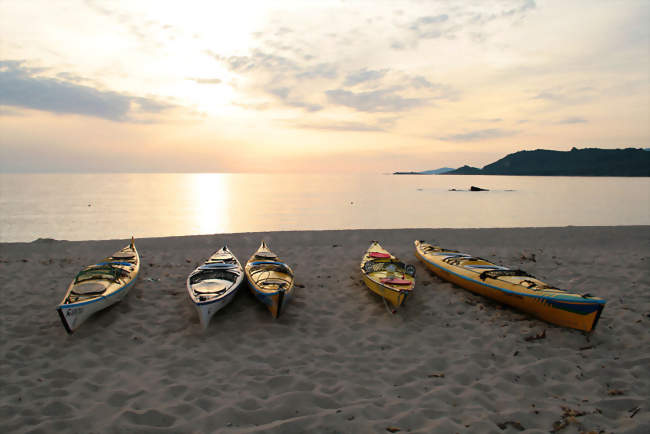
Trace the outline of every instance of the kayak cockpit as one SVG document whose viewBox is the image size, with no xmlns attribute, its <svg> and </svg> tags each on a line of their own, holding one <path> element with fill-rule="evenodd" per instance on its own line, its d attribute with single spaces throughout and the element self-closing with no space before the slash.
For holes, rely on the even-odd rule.
<svg viewBox="0 0 650 434">
<path fill-rule="evenodd" d="M 291 287 L 293 280 L 293 272 L 285 263 L 273 261 L 253 261 L 248 266 L 248 273 L 253 283 L 263 290 L 270 291 L 285 289 Z"/>
</svg>

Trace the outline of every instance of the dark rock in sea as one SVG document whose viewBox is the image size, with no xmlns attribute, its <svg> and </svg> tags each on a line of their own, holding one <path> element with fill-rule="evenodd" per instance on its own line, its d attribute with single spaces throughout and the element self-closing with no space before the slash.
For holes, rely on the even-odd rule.
<svg viewBox="0 0 650 434">
<path fill-rule="evenodd" d="M 470 189 L 470 191 L 488 191 L 490 190 L 474 186 L 471 186 Z"/>
</svg>

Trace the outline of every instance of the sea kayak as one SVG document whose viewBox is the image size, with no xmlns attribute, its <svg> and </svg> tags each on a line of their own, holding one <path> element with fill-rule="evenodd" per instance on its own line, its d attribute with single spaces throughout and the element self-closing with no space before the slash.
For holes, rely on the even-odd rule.
<svg viewBox="0 0 650 434">
<path fill-rule="evenodd" d="M 208 326 L 210 320 L 215 313 L 232 301 L 240 287 L 244 277 L 242 266 L 226 245 L 188 275 L 186 286 L 190 298 L 198 313 L 200 322 L 204 329 Z"/>
<path fill-rule="evenodd" d="M 252 255 L 246 264 L 245 268 L 245 272 L 251 291 L 255 297 L 265 305 L 271 313 L 274 318 L 278 318 L 284 310 L 294 291 L 294 274 L 289 265 L 285 263 L 273 252 L 268 247 L 263 240 L 260 246 L 256 252 Z"/>
<path fill-rule="evenodd" d="M 443 279 L 476 293 L 521 310 L 553 324 L 589 332 L 595 328 L 607 300 L 587 294 L 579 294 L 556 288 L 547 284 L 524 271 L 507 268 L 459 251 L 442 248 L 422 241 L 415 241 L 415 254 L 427 268 Z"/>
<path fill-rule="evenodd" d="M 415 285 L 415 267 L 404 263 L 384 249 L 377 241 L 374 240 L 362 258 L 360 265 L 363 281 L 371 291 L 377 294 L 396 308 L 401 306 L 412 292 Z"/>
<path fill-rule="evenodd" d="M 93 314 L 116 303 L 124 298 L 136 281 L 140 268 L 140 261 L 133 237 L 131 243 L 125 247 L 95 264 L 86 267 L 79 272 L 70 284 L 65 296 L 56 309 L 67 332 L 71 333 Z"/>
</svg>

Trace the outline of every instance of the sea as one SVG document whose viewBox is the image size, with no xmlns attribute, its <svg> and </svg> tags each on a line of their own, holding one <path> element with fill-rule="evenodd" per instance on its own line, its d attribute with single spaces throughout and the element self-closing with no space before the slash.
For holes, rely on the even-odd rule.
<svg viewBox="0 0 650 434">
<path fill-rule="evenodd" d="M 465 228 L 650 225 L 650 178 L 596 177 L 566 177 L 362 174 L 238 174 L 215 173 L 195 174 L 149 174 L 98 173 L 94 174 L 0 174 L 0 242 L 27 242 L 42 238 L 65 240 L 96 240 L 209 234 L 295 230 L 427 228 Z M 473 185 L 490 191 L 469 191 Z"/>
</svg>

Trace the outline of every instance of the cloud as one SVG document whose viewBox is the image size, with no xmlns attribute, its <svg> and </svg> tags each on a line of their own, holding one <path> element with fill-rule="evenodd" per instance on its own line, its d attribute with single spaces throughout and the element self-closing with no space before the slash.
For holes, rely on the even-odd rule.
<svg viewBox="0 0 650 434">
<path fill-rule="evenodd" d="M 119 9 L 127 10 L 117 2 L 104 2 L 97 0 L 84 0 L 85 6 L 97 14 L 110 20 L 122 27 L 143 46 L 149 49 L 158 49 L 163 47 L 166 40 L 173 40 L 182 33 L 175 26 L 158 22 L 154 20 L 145 20 L 140 16 L 131 12 L 123 12 Z M 160 30 L 164 31 L 165 35 L 161 34 Z M 110 9 L 105 6 L 110 4 Z"/>
<path fill-rule="evenodd" d="M 222 56 L 207 49 L 205 53 L 227 66 L 230 71 L 238 73 L 267 73 L 275 75 L 284 74 L 289 74 L 298 79 L 307 79 L 326 78 L 333 79 L 337 77 L 337 68 L 335 64 L 329 63 L 320 63 L 313 65 L 302 65 L 288 57 L 265 52 L 259 49 L 254 49 L 249 56 Z M 308 57 L 307 62 L 313 57 Z"/>
<path fill-rule="evenodd" d="M 338 73 L 336 65 L 329 63 L 321 63 L 314 66 L 308 67 L 303 68 L 301 72 L 297 72 L 295 75 L 296 78 L 301 79 L 313 79 L 320 78 L 333 79 L 337 78 Z"/>
<path fill-rule="evenodd" d="M 309 100 L 297 91 L 300 83 L 318 79 L 336 79 L 338 70 L 334 64 L 326 63 L 320 63 L 313 65 L 304 65 L 285 56 L 265 52 L 259 49 L 254 49 L 249 56 L 232 56 L 226 57 L 210 51 L 205 52 L 218 61 L 224 63 L 230 71 L 243 75 L 251 75 L 254 79 L 255 84 L 253 89 L 249 90 L 255 93 L 261 91 L 277 99 L 287 106 L 304 109 L 309 112 L 319 111 L 323 108 L 321 104 Z"/>
<path fill-rule="evenodd" d="M 571 124 L 588 123 L 588 120 L 585 119 L 580 117 L 569 117 L 564 119 L 563 119 L 556 122 L 556 124 Z"/>
<path fill-rule="evenodd" d="M 458 142 L 477 141 L 488 139 L 492 139 L 511 136 L 517 134 L 517 131 L 506 130 L 498 129 L 484 129 L 482 130 L 476 130 L 465 133 L 455 134 L 437 138 L 444 141 Z"/>
<path fill-rule="evenodd" d="M 363 69 L 348 74 L 343 84 L 346 86 L 354 86 L 361 83 L 378 80 L 384 77 L 388 71 L 388 69 L 376 70 L 369 70 L 363 67 Z"/>
<path fill-rule="evenodd" d="M 218 84 L 222 82 L 222 80 L 218 78 L 189 78 L 187 79 L 193 81 L 199 84 Z"/>
<path fill-rule="evenodd" d="M 481 123 L 487 122 L 488 123 L 495 123 L 502 122 L 503 120 L 503 118 L 484 118 L 482 119 L 478 118 L 477 119 L 473 119 L 469 120 L 472 122 Z"/>
<path fill-rule="evenodd" d="M 112 91 L 103 91 L 91 87 L 62 80 L 37 75 L 38 70 L 24 66 L 20 61 L 0 61 L 0 105 L 10 106 L 45 111 L 62 114 L 76 114 L 101 118 L 119 122 L 142 122 L 133 115 L 138 114 L 156 114 L 175 106 L 152 98 L 137 97 Z"/>
<path fill-rule="evenodd" d="M 327 123 L 299 123 L 292 125 L 296 128 L 305 129 L 310 129 L 330 131 L 366 132 L 383 132 L 385 129 L 375 124 L 367 124 L 356 122 L 329 122 Z"/>
<path fill-rule="evenodd" d="M 529 12 L 536 9 L 536 4 L 534 0 L 504 0 L 498 4 L 485 7 L 483 3 L 458 2 L 456 6 L 449 6 L 448 11 L 442 11 L 436 15 L 426 15 L 414 18 L 408 21 L 396 24 L 397 28 L 408 31 L 397 39 L 393 38 L 388 46 L 395 50 L 404 50 L 408 48 L 415 48 L 421 40 L 433 40 L 442 38 L 451 39 L 464 35 L 475 43 L 483 43 L 495 32 L 495 28 L 490 29 L 489 25 L 494 22 L 498 24 L 498 31 L 503 31 L 503 25 L 510 23 L 516 23 L 525 18 Z"/>
<path fill-rule="evenodd" d="M 325 48 L 323 53 L 314 51 L 314 47 L 324 45 L 315 43 L 312 38 L 326 37 L 325 47 L 331 45 L 330 39 L 335 38 L 337 46 L 354 46 L 358 40 L 366 37 L 362 30 L 355 28 L 342 35 L 338 33 L 320 34 L 309 33 L 310 38 L 305 39 L 303 30 L 291 27 L 292 31 L 270 29 L 260 34 L 255 46 L 248 51 L 225 55 L 209 50 L 203 52 L 220 63 L 230 72 L 238 76 L 239 90 L 247 97 L 258 101 L 272 97 L 272 104 L 280 103 L 287 107 L 301 108 L 312 113 L 333 105 L 348 107 L 364 113 L 402 112 L 429 104 L 437 100 L 458 100 L 458 91 L 450 86 L 432 82 L 421 74 L 413 74 L 387 67 L 373 68 L 349 60 L 340 48 L 332 57 Z M 447 20 L 447 15 L 441 16 L 436 15 L 416 20 L 415 27 L 422 30 L 427 26 L 443 23 Z M 347 38 L 349 42 L 340 42 Z"/>
<path fill-rule="evenodd" d="M 507 10 L 502 12 L 502 16 L 519 16 L 523 15 L 530 10 L 536 9 L 536 4 L 535 0 L 524 0 L 522 5 L 518 7 Z"/>
<path fill-rule="evenodd" d="M 392 40 L 390 44 L 390 48 L 399 51 L 405 50 L 407 47 L 405 43 L 401 41 L 396 40 Z"/>
<path fill-rule="evenodd" d="M 301 108 L 305 109 L 310 112 L 320 111 L 323 107 L 318 104 L 309 103 L 295 98 L 291 98 L 290 94 L 291 90 L 287 87 L 272 87 L 266 89 L 268 93 L 273 95 L 279 99 L 285 104 L 292 107 Z"/>
<path fill-rule="evenodd" d="M 284 73 L 293 71 L 301 72 L 301 68 L 292 60 L 286 57 L 273 54 L 266 53 L 258 49 L 254 49 L 250 56 L 233 56 L 225 57 L 208 50 L 205 52 L 217 60 L 226 64 L 231 71 L 242 73 L 256 71 L 272 71 L 276 73 Z"/>
<path fill-rule="evenodd" d="M 422 98 L 412 98 L 402 97 L 397 92 L 401 89 L 398 87 L 391 88 L 357 93 L 342 89 L 329 90 L 325 92 L 330 102 L 336 104 L 346 106 L 364 112 L 399 112 L 422 106 L 427 104 L 427 100 Z"/>
<path fill-rule="evenodd" d="M 25 115 L 22 111 L 14 109 L 9 107 L 3 106 L 0 105 L 0 117 L 19 117 Z"/>
<path fill-rule="evenodd" d="M 564 105 L 569 104 L 581 104 L 590 101 L 595 97 L 596 93 L 595 89 L 590 86 L 579 86 L 581 87 L 565 88 L 551 88 L 540 91 L 531 99 L 544 101 L 549 103 L 562 104 Z"/>
<path fill-rule="evenodd" d="M 434 16 L 424 16 L 417 19 L 409 25 L 409 29 L 415 33 L 419 39 L 430 39 L 442 37 L 444 31 L 441 27 L 442 24 L 448 21 L 449 17 L 446 13 Z"/>
</svg>

